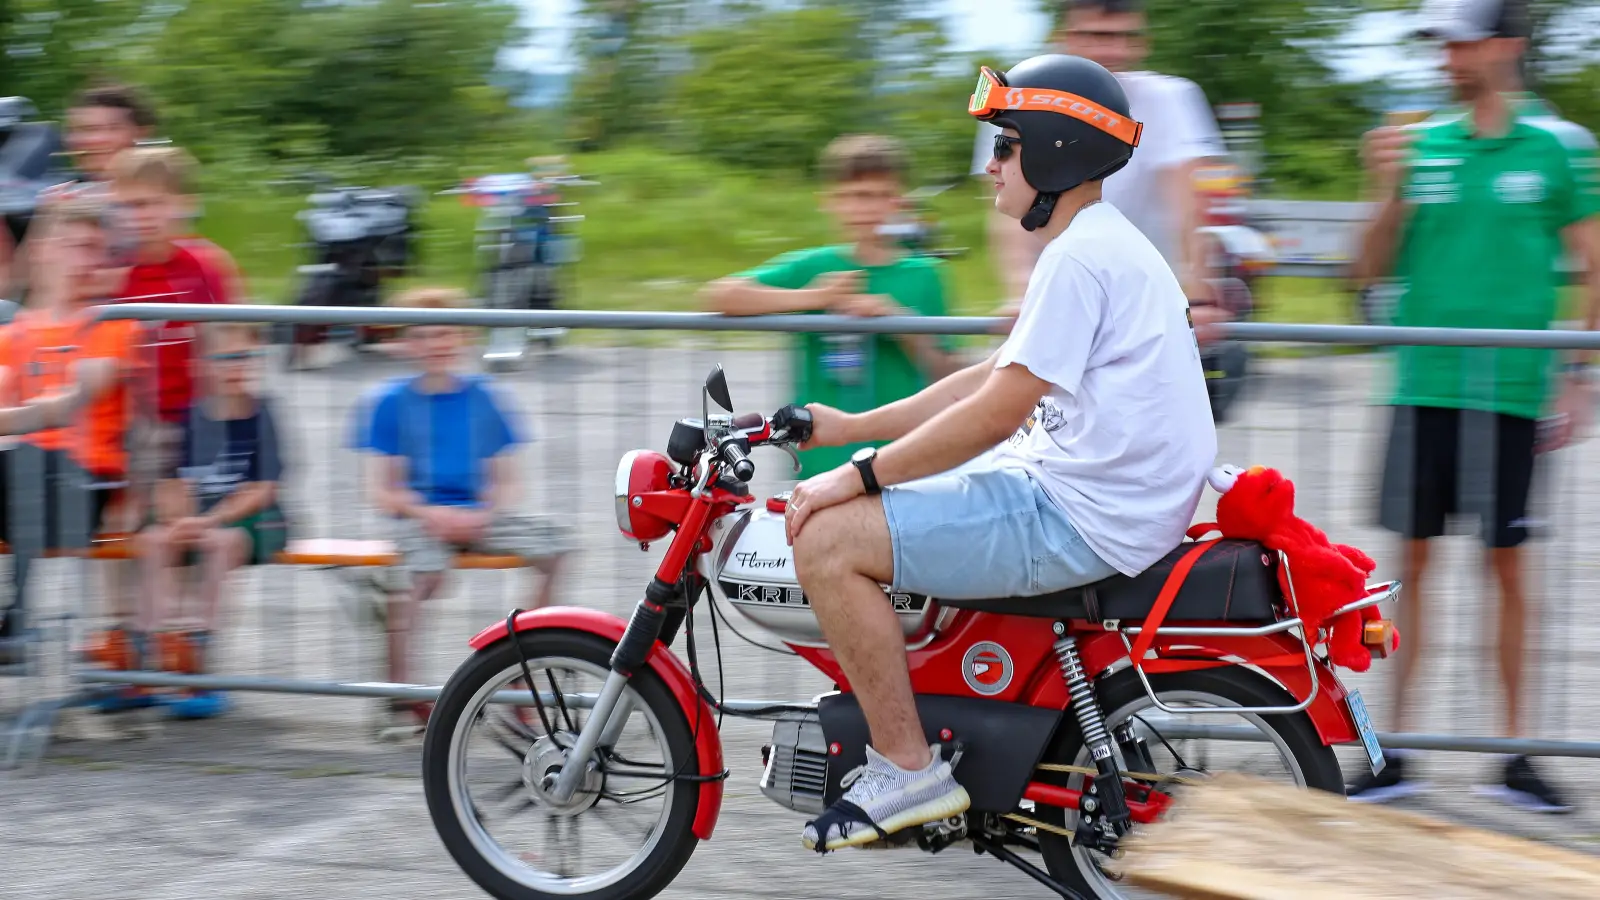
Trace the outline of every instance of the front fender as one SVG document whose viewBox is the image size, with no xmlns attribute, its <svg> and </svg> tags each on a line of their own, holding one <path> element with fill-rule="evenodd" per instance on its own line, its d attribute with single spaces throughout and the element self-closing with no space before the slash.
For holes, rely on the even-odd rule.
<svg viewBox="0 0 1600 900">
<path fill-rule="evenodd" d="M 1348 693 L 1331 667 L 1319 659 L 1315 661 L 1316 696 L 1305 711 L 1323 743 L 1329 746 L 1355 742 L 1359 735 L 1346 698 Z M 1265 660 L 1304 653 L 1298 638 L 1288 633 L 1256 637 L 1173 638 L 1156 642 L 1157 651 L 1172 644 L 1191 646 L 1203 644 L 1210 655 L 1232 657 L 1244 660 Z M 1117 664 L 1127 665 L 1128 651 L 1121 638 L 1115 633 L 1104 632 L 1079 637 L 1078 647 L 1084 667 L 1095 679 Z M 1063 678 L 1056 666 L 1043 666 L 1030 685 L 1028 703 L 1066 709 L 1070 701 Z M 1299 664 L 1258 666 L 1259 671 L 1278 683 L 1299 702 L 1311 692 L 1313 681 L 1302 659 Z"/>
<path fill-rule="evenodd" d="M 701 698 L 688 669 L 667 646 L 656 641 L 645 663 L 670 689 L 695 733 L 695 747 L 699 775 L 714 775 L 724 771 L 722 748 L 714 711 Z M 612 615 L 583 607 L 554 606 L 520 613 L 513 619 L 517 633 L 535 629 L 567 629 L 593 634 L 613 643 L 620 641 L 627 627 L 626 622 Z M 719 814 L 724 792 L 722 780 L 701 782 L 697 812 L 691 828 L 700 840 L 710 839 Z M 476 634 L 468 643 L 476 651 L 508 637 L 509 631 L 504 619 Z"/>
</svg>

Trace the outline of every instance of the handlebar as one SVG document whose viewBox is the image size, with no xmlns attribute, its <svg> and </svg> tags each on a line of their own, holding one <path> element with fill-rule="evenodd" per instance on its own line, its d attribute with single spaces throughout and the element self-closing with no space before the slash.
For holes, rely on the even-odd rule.
<svg viewBox="0 0 1600 900">
<path fill-rule="evenodd" d="M 755 467 L 752 461 L 748 458 L 748 454 L 739 441 L 735 440 L 723 444 L 721 448 L 722 455 L 731 468 L 733 477 L 741 483 L 749 481 L 755 475 Z"/>
<path fill-rule="evenodd" d="M 727 422 L 726 430 L 717 431 L 716 452 L 724 466 L 723 470 L 739 483 L 746 483 L 755 475 L 755 466 L 748 456 L 752 446 L 786 446 L 806 443 L 812 435 L 813 417 L 806 408 L 789 405 L 780 409 L 769 418 L 757 413 L 742 414 Z"/>
</svg>

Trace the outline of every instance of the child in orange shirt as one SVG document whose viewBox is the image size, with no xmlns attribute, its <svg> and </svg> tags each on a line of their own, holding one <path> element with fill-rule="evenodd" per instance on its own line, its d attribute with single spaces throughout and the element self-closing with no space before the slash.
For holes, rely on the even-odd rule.
<svg viewBox="0 0 1600 900">
<path fill-rule="evenodd" d="M 16 447 L 0 454 L 0 536 L 11 545 L 14 559 L 13 603 L 0 620 L 0 642 L 18 632 L 30 564 L 48 549 L 86 547 L 105 519 L 107 508 L 124 492 L 128 469 L 126 439 L 132 413 L 130 383 L 137 367 L 138 323 L 130 321 L 97 321 L 92 304 L 103 301 L 124 276 L 110 265 L 103 202 L 73 197 L 48 207 L 30 244 L 33 287 L 28 303 L 0 333 L 0 365 L 7 371 L 1 407 L 36 405 L 78 388 L 77 372 L 89 361 L 99 361 L 100 376 L 84 383 L 86 409 L 71 423 L 28 433 Z"/>
</svg>

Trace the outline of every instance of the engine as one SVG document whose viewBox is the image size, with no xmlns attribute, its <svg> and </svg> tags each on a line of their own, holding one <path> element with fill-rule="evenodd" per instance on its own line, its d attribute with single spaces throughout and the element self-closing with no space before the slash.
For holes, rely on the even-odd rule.
<svg viewBox="0 0 1600 900">
<path fill-rule="evenodd" d="M 828 763 L 827 746 L 818 713 L 814 710 L 805 712 L 786 712 L 775 723 L 772 743 L 764 749 L 764 769 L 759 785 L 765 795 L 782 806 L 804 813 L 817 814 L 823 813 Z"/>
<path fill-rule="evenodd" d="M 822 647 L 827 645 L 805 595 L 797 582 L 792 559 L 792 548 L 787 544 L 781 501 L 774 501 L 770 506 L 729 515 L 712 524 L 713 551 L 702 558 L 702 571 L 718 604 L 738 612 L 744 618 L 790 645 Z M 908 643 L 916 643 L 933 635 L 937 607 L 928 596 L 901 592 L 888 592 Z"/>
</svg>

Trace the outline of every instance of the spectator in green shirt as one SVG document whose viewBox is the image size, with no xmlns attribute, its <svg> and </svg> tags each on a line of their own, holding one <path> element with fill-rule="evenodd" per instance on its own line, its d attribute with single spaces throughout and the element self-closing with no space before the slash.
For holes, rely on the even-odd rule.
<svg viewBox="0 0 1600 900">
<path fill-rule="evenodd" d="M 759 267 L 709 284 L 702 295 L 710 310 L 733 316 L 797 313 L 873 316 L 946 315 L 941 260 L 908 254 L 881 230 L 904 205 L 907 167 L 905 152 L 894 139 L 876 135 L 850 135 L 834 140 L 822 154 L 822 171 L 827 185 L 821 205 L 835 221 L 844 243 L 782 254 Z M 794 398 L 821 403 L 848 412 L 863 412 L 912 395 L 960 366 L 947 341 L 924 335 L 802 334 L 796 344 Z M 809 449 L 800 453 L 805 478 L 845 464 L 861 445 Z"/>
<path fill-rule="evenodd" d="M 1522 0 L 1425 1 L 1421 34 L 1444 43 L 1447 74 L 1462 105 L 1412 126 L 1380 129 L 1367 136 L 1367 164 L 1377 192 L 1377 213 L 1361 240 L 1356 276 L 1365 281 L 1394 277 L 1403 289 L 1393 319 L 1398 326 L 1544 329 L 1561 316 L 1562 259 L 1568 250 L 1586 265 L 1585 327 L 1593 331 L 1600 316 L 1600 195 L 1594 137 L 1521 89 L 1520 65 L 1530 27 Z M 1498 665 L 1506 700 L 1505 735 L 1522 735 L 1524 646 L 1535 611 L 1526 594 L 1522 545 L 1529 532 L 1528 500 L 1537 454 L 1566 445 L 1587 425 L 1594 403 L 1587 352 L 1569 356 L 1557 390 L 1551 390 L 1555 354 L 1539 350 L 1426 347 L 1398 349 L 1392 424 L 1381 492 L 1380 522 L 1406 539 L 1401 578 L 1409 589 L 1397 612 L 1404 645 L 1397 663 L 1392 725 L 1396 731 L 1412 731 L 1407 701 L 1421 645 L 1427 642 L 1423 585 L 1429 559 L 1429 539 L 1444 534 L 1451 515 L 1476 517 L 1499 590 Z M 1492 792 L 1521 807 L 1563 813 L 1573 807 L 1522 757 L 1512 757 Z M 1351 787 L 1353 800 L 1383 800 L 1414 793 L 1420 784 L 1407 778 L 1404 754 L 1392 754 L 1384 771 Z"/>
</svg>

